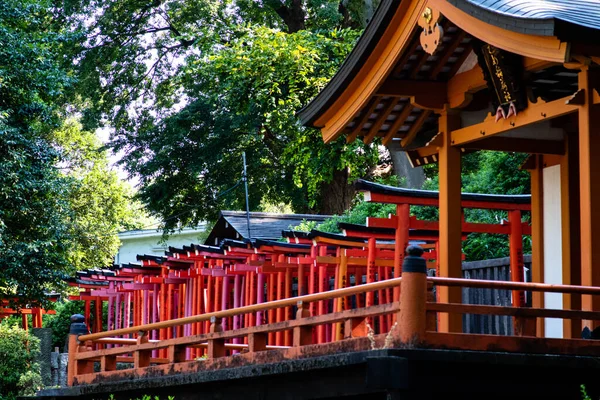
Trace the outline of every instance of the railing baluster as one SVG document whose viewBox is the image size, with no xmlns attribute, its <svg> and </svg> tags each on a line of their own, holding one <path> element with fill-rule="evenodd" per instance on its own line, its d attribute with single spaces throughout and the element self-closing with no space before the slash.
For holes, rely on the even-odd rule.
<svg viewBox="0 0 600 400">
<path fill-rule="evenodd" d="M 344 321 L 344 339 L 347 339 L 357 337 L 366 337 L 368 332 L 367 327 L 367 323 L 366 318 L 361 317 L 359 318 L 350 318 Z"/>
<path fill-rule="evenodd" d="M 169 363 L 175 363 L 182 362 L 186 360 L 186 347 L 184 346 L 170 345 L 167 350 L 167 356 Z"/>
<path fill-rule="evenodd" d="M 303 346 L 312 344 L 312 326 L 299 326 L 293 328 L 293 347 Z M 305 302 L 299 301 L 297 304 L 297 308 L 296 319 L 300 319 L 310 317 L 310 312 L 309 305 Z"/>
<path fill-rule="evenodd" d="M 208 341 L 208 358 L 211 359 L 223 357 L 225 356 L 225 339 L 219 339 L 209 338 Z M 211 323 L 209 333 L 216 333 L 223 332 L 223 328 L 221 322 L 222 319 L 213 316 L 210 320 Z"/>
<path fill-rule="evenodd" d="M 116 356 L 106 355 L 105 355 L 101 357 L 101 372 L 111 371 L 115 371 L 117 362 L 116 360 Z"/>
<path fill-rule="evenodd" d="M 267 343 L 267 339 L 268 333 L 250 333 L 248 336 L 248 353 L 252 353 L 266 350 Z"/>
<path fill-rule="evenodd" d="M 134 368 L 141 368 L 148 367 L 150 364 L 151 354 L 151 350 L 140 350 L 136 349 L 134 352 Z M 137 339 L 137 345 L 147 344 L 149 339 L 147 331 L 139 331 Z"/>
<path fill-rule="evenodd" d="M 432 311 L 426 311 L 426 331 L 437 331 L 437 313 Z M 433 283 L 427 281 L 427 302 L 436 302 L 436 298 L 435 294 L 433 290 Z"/>
</svg>

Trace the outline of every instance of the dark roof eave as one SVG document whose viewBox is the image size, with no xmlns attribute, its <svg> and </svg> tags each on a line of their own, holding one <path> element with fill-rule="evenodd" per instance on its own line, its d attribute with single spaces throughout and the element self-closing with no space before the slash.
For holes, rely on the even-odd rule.
<svg viewBox="0 0 600 400">
<path fill-rule="evenodd" d="M 355 183 L 356 190 L 361 191 L 367 191 L 380 194 L 398 195 L 416 198 L 427 198 L 436 199 L 440 196 L 438 191 L 420 190 L 395 187 L 359 179 Z M 488 194 L 466 193 L 462 193 L 462 200 L 488 202 L 498 202 L 514 204 L 531 204 L 531 195 L 502 195 Z"/>
<path fill-rule="evenodd" d="M 316 97 L 297 113 L 297 115 L 303 125 L 321 128 L 313 124 L 335 101 L 345 89 L 362 67 L 374 48 L 378 43 L 394 14 L 393 10 L 397 8 L 401 2 L 400 0 L 382 0 L 373 17 L 351 52 L 345 60 L 338 71 L 325 87 L 325 88 L 318 93 Z"/>
</svg>

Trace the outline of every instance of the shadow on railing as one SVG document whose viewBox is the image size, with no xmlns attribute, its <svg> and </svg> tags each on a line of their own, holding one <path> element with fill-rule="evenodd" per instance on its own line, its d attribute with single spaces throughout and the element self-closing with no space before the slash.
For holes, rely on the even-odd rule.
<svg viewBox="0 0 600 400">
<path fill-rule="evenodd" d="M 181 373 L 237 366 L 246 364 L 276 362 L 292 358 L 311 357 L 335 352 L 367 350 L 379 347 L 416 347 L 559 354 L 600 355 L 600 342 L 580 339 L 553 339 L 536 337 L 536 323 L 538 318 L 555 318 L 568 319 L 579 323 L 583 320 L 600 320 L 600 312 L 590 311 L 543 309 L 520 307 L 473 305 L 433 301 L 432 286 L 443 287 L 450 292 L 466 287 L 584 295 L 600 295 L 600 288 L 549 284 L 427 277 L 425 263 L 419 254 L 411 253 L 414 263 L 404 264 L 402 277 L 319 293 L 127 328 L 91 334 L 70 334 L 68 382 L 69 386 L 100 382 L 104 379 L 119 379 L 160 374 Z M 310 317 L 308 305 L 312 302 L 341 298 L 391 288 L 400 288 L 400 301 Z M 462 334 L 460 328 L 461 316 L 466 313 L 484 315 L 504 315 L 513 317 L 516 336 Z M 291 306 L 297 306 L 296 319 L 233 330 L 224 330 L 220 320 L 224 318 Z M 160 340 L 149 340 L 149 333 L 153 330 L 181 326 L 210 320 L 210 333 Z M 313 344 L 313 328 L 328 324 L 336 329 L 335 343 Z M 371 329 L 374 317 L 390 314 L 394 323 L 389 332 L 375 335 Z M 269 333 L 290 331 L 293 339 L 290 346 L 273 346 L 268 343 Z M 116 363 L 129 363 L 134 367 L 118 371 Z M 136 338 L 114 338 L 135 333 Z M 244 338 L 245 343 L 233 343 L 233 339 Z M 94 372 L 94 365 L 100 363 L 100 372 Z"/>
</svg>

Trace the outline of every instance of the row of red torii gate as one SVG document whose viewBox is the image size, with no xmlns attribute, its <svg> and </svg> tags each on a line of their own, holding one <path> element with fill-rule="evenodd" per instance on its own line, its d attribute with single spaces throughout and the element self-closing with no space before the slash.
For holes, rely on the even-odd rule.
<svg viewBox="0 0 600 400">
<path fill-rule="evenodd" d="M 438 192 L 404 189 L 361 180 L 355 184 L 364 194 L 365 201 L 396 205 L 396 214 L 385 218 L 368 218 L 366 225 L 339 223 L 342 234 L 327 233 L 316 230 L 309 232 L 283 231 L 281 241 L 223 239 L 219 246 L 193 244 L 180 248 L 170 247 L 164 256 L 137 255 L 139 263 L 115 265 L 106 269 L 80 271 L 68 284 L 79 288 L 80 293 L 70 299 L 85 301 L 85 320 L 91 332 L 117 329 L 234 308 L 399 277 L 406 247 L 411 243 L 417 243 L 425 249 L 424 256 L 432 273 L 439 275 L 438 252 L 439 222 L 420 220 L 410 215 L 411 206 L 438 206 Z M 522 217 L 530 211 L 530 195 L 509 196 L 464 193 L 461 207 L 505 211 L 508 219 L 496 224 L 462 222 L 463 240 L 471 232 L 509 235 L 511 281 L 523 282 L 523 236 L 531 234 L 531 227 Z M 310 304 L 311 315 L 321 315 L 332 312 L 399 301 L 399 287 Z M 223 329 L 235 329 L 294 319 L 295 306 L 223 318 Z M 210 321 L 152 331 L 150 340 L 158 340 L 207 333 L 210 328 Z M 342 322 L 318 326 L 313 333 L 313 343 L 324 343 L 342 339 L 347 333 Z M 374 334 L 389 332 L 394 326 L 392 314 L 365 320 L 354 329 L 373 330 Z M 268 346 L 290 346 L 292 341 L 291 331 L 269 333 Z M 513 306 L 525 306 L 524 291 L 512 291 Z M 187 349 L 186 358 L 202 357 L 206 348 Z M 231 339 L 231 351 L 244 348 L 246 338 Z M 153 357 L 165 357 L 166 350 L 154 350 Z M 107 318 L 103 321 L 103 305 L 106 301 L 108 307 Z M 118 346 L 118 340 L 108 346 Z"/>
</svg>

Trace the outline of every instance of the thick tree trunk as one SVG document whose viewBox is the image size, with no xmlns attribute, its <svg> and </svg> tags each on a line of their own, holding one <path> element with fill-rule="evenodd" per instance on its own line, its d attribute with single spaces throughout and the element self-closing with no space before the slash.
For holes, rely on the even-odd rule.
<svg viewBox="0 0 600 400">
<path fill-rule="evenodd" d="M 292 0 L 291 5 L 289 6 L 283 6 L 279 7 L 276 11 L 279 16 L 283 19 L 288 28 L 288 33 L 294 33 L 305 29 L 305 23 L 306 13 L 303 7 L 303 0 Z"/>
<path fill-rule="evenodd" d="M 348 180 L 350 171 L 346 170 L 336 171 L 331 182 L 322 185 L 322 191 L 321 208 L 319 211 L 320 214 L 337 215 L 341 214 L 349 208 L 356 192 L 353 185 Z"/>
<path fill-rule="evenodd" d="M 394 172 L 401 180 L 405 180 L 405 184 L 407 188 L 417 189 L 421 189 L 425 180 L 425 176 L 422 167 L 413 168 L 404 152 L 392 145 L 387 148 L 388 149 L 393 166 Z"/>
</svg>

